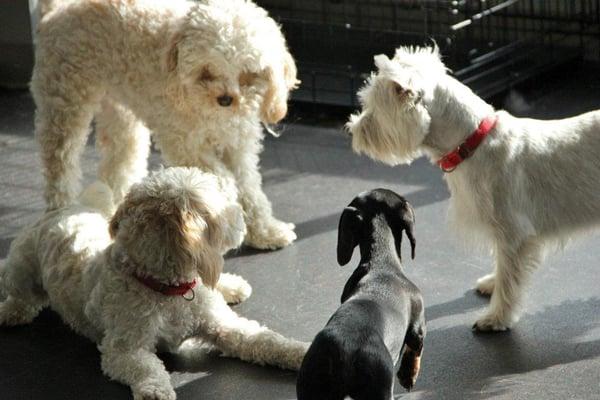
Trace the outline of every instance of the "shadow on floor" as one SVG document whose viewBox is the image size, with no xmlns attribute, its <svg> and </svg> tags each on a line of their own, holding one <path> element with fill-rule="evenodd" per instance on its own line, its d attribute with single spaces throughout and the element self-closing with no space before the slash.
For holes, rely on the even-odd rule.
<svg viewBox="0 0 600 400">
<path fill-rule="evenodd" d="M 416 387 L 420 399 L 460 398 L 465 399 L 483 399 L 509 392 L 517 382 L 506 383 L 500 378 L 594 358 L 600 356 L 600 340 L 581 340 L 589 331 L 600 327 L 600 298 L 591 298 L 586 300 L 568 301 L 532 314 L 524 315 L 521 322 L 510 332 L 493 334 L 473 334 L 468 326 L 460 325 L 430 331 L 427 336 L 421 378 Z M 5 398 L 17 399 L 26 398 L 63 399 L 73 398 L 98 399 L 102 398 L 125 399 L 129 397 L 129 389 L 102 376 L 99 354 L 94 344 L 73 332 L 61 322 L 58 314 L 45 310 L 30 326 L 0 329 L 5 355 L 0 361 L 1 381 Z M 161 356 L 177 383 L 177 392 L 202 393 L 206 391 L 221 390 L 242 393 L 245 382 L 256 385 L 264 381 L 275 387 L 289 388 L 295 381 L 295 372 L 251 365 L 240 361 L 220 357 L 211 347 L 199 347 L 197 351 L 190 351 L 190 346 L 182 355 L 165 354 Z M 443 304 L 426 308 L 429 320 L 465 311 L 480 305 L 475 295 L 467 295 Z M 223 382 L 222 375 L 236 376 L 236 382 Z M 77 368 L 62 368 L 66 365 L 77 365 Z M 455 346 L 446 346 L 450 340 Z M 576 321 L 564 317 L 571 315 Z"/>
<path fill-rule="evenodd" d="M 431 331 L 427 334 L 422 370 L 424 379 L 418 383 L 416 388 L 420 395 L 419 399 L 431 400 L 444 398 L 469 399 L 484 399 L 512 392 L 519 383 L 519 379 L 502 379 L 516 375 L 523 375 L 526 380 L 527 373 L 560 365 L 564 366 L 582 360 L 593 359 L 600 356 L 600 340 L 580 340 L 588 333 L 600 327 L 600 298 L 591 298 L 584 300 L 567 301 L 555 306 L 546 307 L 542 311 L 531 314 L 525 314 L 513 330 L 507 332 L 481 334 L 470 331 L 468 326 L 459 325 Z M 478 302 L 476 294 L 467 295 L 441 305 L 426 308 L 426 315 L 429 321 L 441 316 L 448 316 L 472 309 Z M 429 377 L 430 368 L 435 369 L 433 377 Z M 452 342 L 454 346 L 446 346 L 447 342 Z"/>
</svg>

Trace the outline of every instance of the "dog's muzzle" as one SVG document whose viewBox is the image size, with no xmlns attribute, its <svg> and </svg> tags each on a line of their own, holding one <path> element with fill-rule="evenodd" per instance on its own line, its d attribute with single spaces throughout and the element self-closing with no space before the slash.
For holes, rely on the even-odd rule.
<svg viewBox="0 0 600 400">
<path fill-rule="evenodd" d="M 233 101 L 233 97 L 226 95 L 224 95 L 217 98 L 217 100 L 218 104 L 223 107 L 227 107 L 231 105 Z"/>
</svg>

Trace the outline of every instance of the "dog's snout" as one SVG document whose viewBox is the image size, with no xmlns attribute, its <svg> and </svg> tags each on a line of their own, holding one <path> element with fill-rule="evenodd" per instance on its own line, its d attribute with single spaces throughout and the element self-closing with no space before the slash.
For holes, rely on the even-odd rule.
<svg viewBox="0 0 600 400">
<path fill-rule="evenodd" d="M 219 96 L 217 99 L 218 104 L 223 107 L 227 107 L 231 105 L 233 101 L 233 97 L 228 95 L 221 95 L 223 96 Z"/>
</svg>

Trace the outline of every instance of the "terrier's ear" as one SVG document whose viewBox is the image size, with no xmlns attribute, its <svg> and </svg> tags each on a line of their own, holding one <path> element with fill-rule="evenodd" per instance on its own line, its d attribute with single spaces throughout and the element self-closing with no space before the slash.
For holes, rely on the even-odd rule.
<svg viewBox="0 0 600 400">
<path fill-rule="evenodd" d="M 416 249 L 416 241 L 414 234 L 415 215 L 411 204 L 405 201 L 403 209 L 400 212 L 399 221 L 391 226 L 394 236 L 396 251 L 400 260 L 401 257 L 402 230 L 405 233 L 409 240 L 411 247 L 411 259 L 415 259 Z"/>
<path fill-rule="evenodd" d="M 384 54 L 380 54 L 375 56 L 374 57 L 375 66 L 381 71 L 389 69 L 391 64 L 391 60 Z"/>
<path fill-rule="evenodd" d="M 394 95 L 402 100 L 404 100 L 407 98 L 411 98 L 415 95 L 414 94 L 413 90 L 409 88 L 404 86 L 398 82 L 396 81 L 392 81 L 392 88 L 394 92 Z"/>
<path fill-rule="evenodd" d="M 362 216 L 360 214 L 359 210 L 350 206 L 345 208 L 340 218 L 338 230 L 337 257 L 339 265 L 346 265 L 352 257 L 353 251 L 358 244 L 360 230 L 363 220 Z"/>
</svg>

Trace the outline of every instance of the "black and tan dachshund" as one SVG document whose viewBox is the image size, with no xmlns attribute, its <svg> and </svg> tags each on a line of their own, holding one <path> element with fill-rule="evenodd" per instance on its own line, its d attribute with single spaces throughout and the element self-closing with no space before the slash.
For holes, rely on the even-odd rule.
<svg viewBox="0 0 600 400">
<path fill-rule="evenodd" d="M 378 189 L 358 195 L 344 210 L 339 221 L 337 252 L 338 264 L 343 265 L 348 263 L 356 246 L 360 247 L 360 263 L 345 285 L 341 299 L 342 304 L 315 338 L 304 359 L 298 376 L 297 387 L 298 400 L 343 400 L 348 396 L 355 400 L 388 400 L 393 398 L 394 375 L 396 371 L 401 385 L 409 390 L 414 386 L 418 374 L 426 329 L 425 325 L 423 301 L 419 290 L 403 273 L 400 253 L 403 230 L 410 240 L 413 259 L 415 254 L 414 223 L 414 212 L 411 205 L 402 197 L 390 190 Z"/>
</svg>

